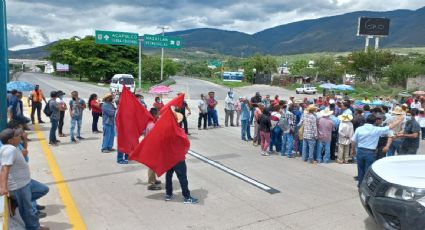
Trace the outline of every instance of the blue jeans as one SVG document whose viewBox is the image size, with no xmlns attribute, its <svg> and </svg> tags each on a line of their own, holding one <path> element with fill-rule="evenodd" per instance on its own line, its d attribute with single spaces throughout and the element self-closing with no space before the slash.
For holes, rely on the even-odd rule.
<svg viewBox="0 0 425 230">
<path fill-rule="evenodd" d="M 358 178 L 358 187 L 360 186 L 363 180 L 365 174 L 369 168 L 373 163 L 375 160 L 375 151 L 362 148 L 357 148 L 357 152 L 356 156 L 357 158 Z"/>
<path fill-rule="evenodd" d="M 250 130 L 249 120 L 241 120 L 241 139 L 244 140 L 248 140 L 252 139 L 251 135 Z"/>
<path fill-rule="evenodd" d="M 314 159 L 314 156 L 316 140 L 312 139 L 303 139 L 302 157 L 303 160 L 306 161 L 307 161 L 307 158 L 311 163 Z"/>
<path fill-rule="evenodd" d="M 117 151 L 117 162 L 124 160 L 128 160 L 129 156 L 129 155 L 120 151 Z"/>
<path fill-rule="evenodd" d="M 322 141 L 318 141 L 317 162 L 320 163 L 324 162 L 325 163 L 329 163 L 330 159 L 330 152 L 331 142 Z M 324 156 L 322 156 L 323 148 L 325 149 L 325 153 Z"/>
<path fill-rule="evenodd" d="M 77 137 L 81 137 L 81 129 L 82 121 L 82 117 L 72 117 L 71 119 L 71 123 L 70 134 L 71 140 L 73 140 L 75 139 L 74 134 L 75 127 L 77 124 Z"/>
<path fill-rule="evenodd" d="M 40 226 L 38 217 L 37 216 L 33 209 L 32 202 L 42 197 L 48 193 L 49 189 L 48 187 L 35 180 L 31 180 L 28 184 L 21 188 L 13 191 L 10 191 L 10 195 L 12 199 L 16 201 L 18 205 L 18 209 L 22 219 L 25 224 L 25 228 L 31 230 L 38 230 Z"/>
<path fill-rule="evenodd" d="M 390 156 L 394 156 L 395 152 L 400 153 L 400 148 L 402 140 L 400 139 L 393 139 L 393 140 L 390 146 L 386 155 L 387 157 Z"/>
<path fill-rule="evenodd" d="M 187 172 L 187 167 L 185 161 L 185 160 L 178 162 L 173 168 L 172 168 L 166 172 L 166 182 L 165 186 L 166 190 L 166 195 L 172 195 L 173 191 L 172 183 L 172 179 L 174 172 L 175 172 L 179 181 L 182 192 L 183 197 L 187 199 L 191 197 L 190 192 L 188 187 Z"/>
<path fill-rule="evenodd" d="M 114 144 L 115 131 L 114 126 L 115 125 L 104 124 L 103 127 L 103 137 L 102 146 L 102 150 L 111 150 Z"/>
<path fill-rule="evenodd" d="M 55 134 L 58 127 L 58 124 L 59 120 L 54 119 L 50 119 L 51 121 L 51 127 L 49 135 L 49 143 L 56 143 L 57 139 L 56 140 L 56 136 Z"/>
<path fill-rule="evenodd" d="M 214 127 L 218 126 L 219 125 L 218 123 L 218 119 L 217 110 L 213 109 L 208 109 L 208 126 L 214 125 Z"/>
<path fill-rule="evenodd" d="M 292 151 L 293 149 L 294 139 L 294 135 L 289 133 L 283 133 L 282 140 L 281 156 L 283 156 L 287 155 L 288 157 L 292 157 L 293 155 Z M 287 154 L 284 153 L 287 152 Z"/>
<path fill-rule="evenodd" d="M 271 140 L 269 150 L 272 151 L 273 151 L 273 146 L 276 146 L 276 151 L 279 152 L 281 151 L 282 147 L 282 131 L 280 127 L 281 126 L 276 125 L 271 131 Z"/>
</svg>

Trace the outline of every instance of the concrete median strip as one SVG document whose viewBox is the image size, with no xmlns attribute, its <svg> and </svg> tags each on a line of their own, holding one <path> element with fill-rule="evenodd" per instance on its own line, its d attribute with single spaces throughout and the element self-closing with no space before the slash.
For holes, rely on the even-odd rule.
<svg viewBox="0 0 425 230">
<path fill-rule="evenodd" d="M 87 229 L 85 224 L 78 210 L 67 185 L 64 181 L 65 181 L 60 170 L 60 169 L 52 152 L 48 145 L 46 140 L 37 123 L 34 126 L 36 136 L 39 140 L 41 147 L 50 169 L 55 182 L 56 187 L 58 191 L 63 204 L 65 208 L 66 213 L 69 220 L 69 224 L 72 225 L 73 229 L 83 230 Z"/>
<path fill-rule="evenodd" d="M 202 155 L 191 150 L 189 150 L 189 154 L 194 157 L 206 163 L 231 175 L 256 187 L 262 190 L 271 194 L 281 193 L 277 190 L 271 187 L 252 178 L 234 170 L 228 167 L 223 165 L 220 163 L 210 159 Z"/>
</svg>

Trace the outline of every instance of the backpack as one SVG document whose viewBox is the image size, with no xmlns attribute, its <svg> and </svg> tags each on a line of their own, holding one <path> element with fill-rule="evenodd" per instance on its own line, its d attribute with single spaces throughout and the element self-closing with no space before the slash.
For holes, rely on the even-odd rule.
<svg viewBox="0 0 425 230">
<path fill-rule="evenodd" d="M 284 116 L 283 114 L 279 120 L 278 125 L 282 130 L 282 131 L 286 132 L 285 131 L 289 130 L 290 126 L 289 121 L 286 115 L 285 113 Z"/>
<path fill-rule="evenodd" d="M 45 108 L 44 106 L 43 113 L 48 117 L 50 117 L 51 116 L 53 112 L 50 108 L 50 101 L 52 100 L 49 100 L 47 104 L 46 102 Z"/>
</svg>

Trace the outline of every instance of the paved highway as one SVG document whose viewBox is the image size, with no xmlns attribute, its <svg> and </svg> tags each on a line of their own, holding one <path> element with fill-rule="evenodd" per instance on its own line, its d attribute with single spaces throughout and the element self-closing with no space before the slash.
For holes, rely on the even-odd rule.
<svg viewBox="0 0 425 230">
<path fill-rule="evenodd" d="M 181 202 L 182 197 L 180 191 L 175 191 L 175 199 L 171 202 L 163 201 L 164 191 L 147 191 L 147 168 L 139 163 L 132 163 L 128 165 L 117 165 L 115 153 L 100 153 L 102 135 L 91 134 L 91 116 L 87 110 L 84 115 L 82 136 L 88 138 L 77 144 L 71 144 L 69 137 L 61 138 L 61 146 L 49 148 L 64 180 L 58 180 L 57 170 L 52 170 L 51 162 L 46 162 L 45 151 L 40 144 L 40 137 L 31 132 L 30 152 L 31 156 L 30 164 L 34 178 L 49 185 L 51 192 L 39 202 L 47 205 L 48 218 L 42 219 L 42 223 L 54 229 L 69 229 L 79 223 L 71 221 L 80 215 L 83 225 L 88 229 L 276 229 L 379 229 L 367 215 L 360 203 L 355 182 L 352 177 L 356 174 L 356 165 L 340 165 L 332 163 L 325 165 L 314 165 L 303 163 L 299 158 L 289 159 L 274 155 L 267 157 L 260 156 L 258 147 L 240 140 L 240 129 L 236 127 L 197 131 L 196 99 L 201 92 L 216 91 L 220 103 L 219 110 L 220 121 L 223 125 L 223 100 L 228 89 L 206 82 L 198 80 L 176 77 L 177 84 L 173 86 L 174 92 L 182 91 L 189 93 L 189 103 L 194 113 L 189 118 L 191 150 L 223 165 L 226 169 L 219 169 L 190 155 L 187 156 L 189 186 L 193 196 L 201 199 L 198 205 L 186 205 Z M 39 84 L 46 93 L 57 88 L 69 94 L 73 90 L 79 91 L 81 96 L 86 99 L 93 92 L 103 95 L 109 88 L 56 78 L 42 74 L 24 73 L 19 79 Z M 251 86 L 235 90 L 237 95 L 253 95 L 256 91 L 267 92 L 287 97 L 295 93 L 278 88 L 265 86 Z M 272 193 L 231 174 L 232 170 L 274 189 Z M 40 127 L 43 137 L 48 137 L 49 124 L 44 124 Z M 69 117 L 67 113 L 64 130 L 69 133 Z M 153 102 L 151 95 L 145 95 L 149 105 Z M 69 203 L 75 204 L 75 209 L 66 208 Z M 174 188 L 179 188 L 178 181 L 174 178 Z M 63 193 L 63 189 L 67 189 L 70 194 Z"/>
</svg>

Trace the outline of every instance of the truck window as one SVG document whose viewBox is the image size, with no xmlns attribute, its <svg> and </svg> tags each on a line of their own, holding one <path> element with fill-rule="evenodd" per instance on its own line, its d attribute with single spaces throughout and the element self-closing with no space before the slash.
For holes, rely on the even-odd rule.
<svg viewBox="0 0 425 230">
<path fill-rule="evenodd" d="M 134 84 L 134 79 L 132 78 L 123 77 L 119 79 L 119 83 L 122 84 L 124 84 L 129 85 Z"/>
</svg>

